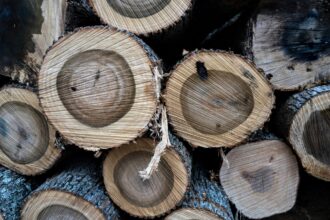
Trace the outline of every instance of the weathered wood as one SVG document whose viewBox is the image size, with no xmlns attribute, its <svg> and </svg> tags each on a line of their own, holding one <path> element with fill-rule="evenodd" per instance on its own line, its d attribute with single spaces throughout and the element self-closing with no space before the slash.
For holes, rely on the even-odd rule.
<svg viewBox="0 0 330 220">
<path fill-rule="evenodd" d="M 307 172 L 316 177 L 330 182 L 330 152 L 328 147 L 330 143 L 330 136 L 329 132 L 330 126 L 330 112 L 329 108 L 330 104 L 330 86 L 328 85 L 315 87 L 296 94 L 289 98 L 285 104 L 277 113 L 277 130 L 285 136 L 291 144 L 301 160 L 303 166 Z"/>
<path fill-rule="evenodd" d="M 156 0 L 134 1 L 130 0 L 122 1 L 116 0 L 112 1 L 104 0 L 89 0 L 92 7 L 104 23 L 116 27 L 120 29 L 127 30 L 139 35 L 149 35 L 164 31 L 173 28 L 173 26 L 182 24 L 181 20 L 190 13 L 187 12 L 192 8 L 193 0 Z"/>
<path fill-rule="evenodd" d="M 39 72 L 43 57 L 48 47 L 52 45 L 54 40 L 56 40 L 63 34 L 64 30 L 66 4 L 66 0 L 23 0 L 3 0 L 0 4 L 0 36 L 1 40 L 0 45 L 0 74 L 3 75 L 8 76 L 21 82 L 35 83 Z"/>
<path fill-rule="evenodd" d="M 46 115 L 52 123 L 66 139 L 79 146 L 86 149 L 109 148 L 119 146 L 132 140 L 144 132 L 156 109 L 157 99 L 157 89 L 154 72 L 160 68 L 158 58 L 148 46 L 132 34 L 108 27 L 91 27 L 80 29 L 66 36 L 57 42 L 49 51 L 45 57 L 38 82 L 40 99 Z"/>
<path fill-rule="evenodd" d="M 233 220 L 233 216 L 227 196 L 221 186 L 215 181 L 210 179 L 207 172 L 203 167 L 195 166 L 193 170 L 193 177 L 191 186 L 189 189 L 181 208 L 175 211 L 171 214 L 166 217 L 165 220 L 188 219 L 194 219 L 221 220 Z"/>
<path fill-rule="evenodd" d="M 207 51 L 206 50 L 190 53 L 172 72 L 166 87 L 165 101 L 167 106 L 171 122 L 179 136 L 183 137 L 194 146 L 209 147 L 232 147 L 243 141 L 250 134 L 262 126 L 268 119 L 273 107 L 274 99 L 274 95 L 269 83 L 263 75 L 252 65 L 241 57 L 229 53 L 214 51 Z M 209 75 L 202 81 L 196 67 L 197 62 L 203 62 Z"/>
<path fill-rule="evenodd" d="M 226 162 L 223 163 L 220 172 L 220 180 L 223 187 L 230 200 L 234 203 L 238 211 L 250 218 L 255 219 L 259 219 L 274 215 L 274 214 L 283 213 L 289 210 L 294 206 L 296 199 L 299 180 L 299 170 L 297 161 L 295 156 L 289 147 L 284 142 L 277 140 L 263 140 L 240 146 L 230 151 L 226 156 Z"/>
<path fill-rule="evenodd" d="M 119 207 L 128 213 L 133 216 L 148 218 L 152 218 L 163 215 L 167 213 L 181 203 L 188 188 L 190 182 L 191 170 L 191 156 L 185 147 L 175 136 L 171 135 L 170 138 L 173 147 L 168 149 L 162 157 L 157 170 L 148 180 L 143 180 L 138 173 L 147 166 L 152 156 L 155 145 L 151 139 L 138 139 L 136 144 L 131 144 L 125 145 L 120 148 L 110 151 L 103 164 L 103 171 L 104 183 L 111 198 Z"/>
<path fill-rule="evenodd" d="M 30 193 L 32 190 L 32 186 L 31 182 L 24 177 L 19 175 L 14 172 L 3 167 L 0 167 L 0 219 L 5 220 L 19 220 L 21 207 L 25 199 Z"/>
<path fill-rule="evenodd" d="M 0 163 L 8 168 L 25 175 L 34 175 L 42 173 L 51 168 L 61 155 L 61 150 L 55 146 L 55 131 L 51 125 L 47 121 L 43 114 L 36 94 L 29 90 L 16 88 L 6 87 L 0 91 Z"/>
<path fill-rule="evenodd" d="M 281 90 L 295 90 L 305 86 L 316 84 L 330 79 L 329 64 L 330 17 L 329 12 L 330 7 L 328 1 L 316 0 L 291 0 L 287 1 L 263 0 L 260 4 L 257 14 L 251 22 L 251 28 L 248 43 L 254 62 L 268 74 L 273 76 L 271 81 L 275 88 Z"/>
<path fill-rule="evenodd" d="M 70 167 L 60 173 L 49 179 L 34 191 L 27 199 L 23 207 L 21 214 L 21 219 L 24 220 L 38 219 L 42 220 L 51 219 L 70 219 L 85 220 L 89 219 L 112 220 L 119 219 L 119 214 L 107 195 L 102 181 L 101 168 L 97 160 L 85 157 L 83 157 L 71 163 Z"/>
</svg>

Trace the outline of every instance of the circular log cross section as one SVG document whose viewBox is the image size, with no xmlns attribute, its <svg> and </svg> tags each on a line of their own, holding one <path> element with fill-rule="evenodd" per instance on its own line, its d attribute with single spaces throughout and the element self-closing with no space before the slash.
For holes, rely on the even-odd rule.
<svg viewBox="0 0 330 220">
<path fill-rule="evenodd" d="M 127 145 L 111 151 L 106 158 L 103 165 L 103 170 L 104 182 L 109 195 L 112 199 L 119 207 L 133 216 L 142 217 L 155 217 L 166 213 L 175 207 L 183 198 L 189 184 L 188 173 L 184 164 L 178 153 L 174 149 L 169 149 L 166 154 L 162 157 L 157 172 L 154 173 L 149 180 L 143 180 L 139 175 L 139 171 L 144 170 L 147 166 L 153 153 L 154 147 L 154 142 L 150 139 L 139 139 L 136 144 Z"/>
<path fill-rule="evenodd" d="M 260 72 L 253 66 L 242 58 L 229 53 L 206 51 L 200 51 L 189 55 L 175 68 L 171 75 L 167 85 L 165 99 L 171 121 L 179 136 L 183 137 L 194 146 L 209 147 L 231 147 L 236 145 L 242 141 L 251 133 L 261 127 L 268 118 L 273 107 L 274 100 L 274 96 L 270 85 Z M 201 76 L 196 65 L 203 63 L 207 76 Z"/>
<path fill-rule="evenodd" d="M 288 133 L 286 134 L 289 141 L 298 155 L 306 171 L 312 175 L 323 180 L 330 181 L 330 132 L 330 86 L 319 86 L 299 93 L 291 97 L 283 108 L 288 114 L 289 118 L 287 118 L 285 123 L 289 126 Z"/>
<path fill-rule="evenodd" d="M 238 210 L 247 217 L 255 219 L 259 219 L 288 211 L 294 206 L 296 199 L 299 180 L 299 172 L 297 160 L 290 148 L 283 142 L 276 140 L 268 140 L 266 141 L 260 141 L 243 145 L 232 150 L 226 155 L 230 166 L 223 162 L 220 172 L 220 179 L 225 191 L 229 198 L 235 205 Z"/>
<path fill-rule="evenodd" d="M 159 32 L 172 26 L 179 22 L 186 13 L 192 6 L 192 0 L 147 0 L 143 1 L 133 0 L 89 0 L 90 3 L 103 22 L 112 26 L 130 31 L 136 34 L 146 35 Z"/>
<path fill-rule="evenodd" d="M 142 41 L 127 33 L 111 28 L 84 28 L 61 39 L 50 49 L 45 58 L 39 77 L 40 99 L 46 115 L 52 123 L 66 139 L 79 146 L 86 149 L 95 148 L 105 149 L 119 146 L 132 140 L 145 131 L 148 124 L 156 109 L 156 88 L 153 75 L 153 68 L 156 64 L 156 59 Z"/>
<path fill-rule="evenodd" d="M 44 191 L 32 196 L 25 204 L 22 211 L 22 220 L 38 219 L 39 220 L 53 219 L 70 220 L 84 220 L 95 219 L 106 220 L 102 212 L 90 203 L 79 197 L 72 195 L 71 193 L 54 190 L 47 190 L 49 191 Z"/>
<path fill-rule="evenodd" d="M 268 1 L 262 1 L 258 14 L 252 22 L 252 27 L 250 39 L 251 51 L 250 51 L 257 66 L 263 69 L 265 73 L 272 76 L 271 82 L 276 89 L 281 90 L 296 90 L 302 87 L 312 84 L 316 84 L 322 81 L 330 79 L 329 50 L 328 44 L 330 37 L 330 30 L 329 26 L 330 22 L 327 7 L 322 1 L 313 0 L 309 1 L 291 0 L 283 2 L 283 1 L 270 0 Z"/>
<path fill-rule="evenodd" d="M 202 210 L 190 208 L 183 208 L 174 212 L 168 216 L 167 215 L 166 220 L 176 220 L 180 219 L 181 220 L 200 220 L 204 219 L 211 220 L 224 220 L 212 213 L 205 210 Z"/>
<path fill-rule="evenodd" d="M 48 123 L 42 112 L 37 95 L 28 90 L 15 88 L 6 88 L 0 91 L 0 163 L 5 166 L 19 173 L 26 175 L 35 175 L 44 172 L 52 166 L 61 155 L 61 151 L 55 145 L 55 131 Z"/>
</svg>

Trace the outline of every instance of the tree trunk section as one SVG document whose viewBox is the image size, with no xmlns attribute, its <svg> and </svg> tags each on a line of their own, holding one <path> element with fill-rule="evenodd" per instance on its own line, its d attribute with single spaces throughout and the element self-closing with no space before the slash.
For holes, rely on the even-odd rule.
<svg viewBox="0 0 330 220">
<path fill-rule="evenodd" d="M 0 2 L 1 13 L 0 14 L 1 19 L 0 26 L 1 26 L 0 35 L 1 39 L 0 48 L 1 53 L 0 58 L 0 74 L 10 77 L 22 83 L 30 83 L 35 84 L 37 79 L 37 75 L 40 69 L 41 64 L 46 51 L 64 32 L 66 6 L 66 0 L 59 0 L 55 1 L 51 0 L 31 0 L 19 1 L 5 0 Z"/>
<path fill-rule="evenodd" d="M 175 211 L 171 214 L 166 217 L 165 220 L 186 219 L 190 219 L 227 220 L 234 220 L 233 216 L 228 199 L 226 195 L 221 186 L 217 183 L 209 178 L 206 170 L 198 166 L 196 166 L 193 171 L 193 177 L 191 186 L 186 196 L 181 208 Z"/>
<path fill-rule="evenodd" d="M 119 214 L 107 195 L 103 185 L 100 167 L 99 163 L 94 159 L 84 157 L 80 157 L 79 161 L 75 161 L 69 168 L 49 179 L 29 196 L 22 210 L 22 220 L 38 219 L 42 220 L 51 219 L 71 219 L 82 220 L 93 219 L 110 220 L 119 219 Z"/>
<path fill-rule="evenodd" d="M 35 175 L 40 174 L 50 169 L 61 156 L 61 150 L 55 144 L 55 131 L 51 125 L 50 125 L 42 112 L 37 95 L 30 90 L 11 87 L 6 87 L 0 91 L 0 163 L 5 166 L 23 175 Z"/>
<path fill-rule="evenodd" d="M 0 199 L 0 219 L 7 220 L 19 220 L 20 214 L 20 210 L 26 197 L 29 195 L 32 190 L 32 184 L 23 176 L 19 175 L 14 172 L 3 167 L 0 167 L 0 186 L 1 190 Z"/>
<path fill-rule="evenodd" d="M 155 145 L 152 139 L 143 138 L 137 140 L 136 144 L 129 144 L 113 150 L 107 156 L 103 165 L 103 171 L 104 183 L 111 198 L 121 209 L 133 216 L 144 218 L 152 218 L 164 215 L 181 203 L 184 197 L 190 181 L 191 171 L 191 156 L 185 147 L 174 135 L 170 136 L 172 147 L 168 149 L 162 157 L 157 170 L 152 175 L 150 179 L 144 181 L 138 173 L 146 168 L 152 156 Z"/>
<path fill-rule="evenodd" d="M 265 77 L 250 63 L 241 57 L 233 54 L 223 52 L 202 50 L 187 55 L 185 59 L 178 64 L 172 72 L 166 86 L 165 101 L 172 124 L 178 135 L 182 137 L 194 146 L 209 147 L 231 147 L 236 145 L 244 140 L 253 132 L 261 127 L 269 118 L 274 102 L 274 95 L 271 86 Z"/>
<path fill-rule="evenodd" d="M 89 27 L 80 29 L 62 38 L 49 50 L 45 58 L 39 77 L 39 96 L 46 115 L 59 132 L 69 141 L 87 150 L 107 149 L 127 143 L 147 131 L 148 124 L 155 112 L 159 94 L 159 86 L 155 71 L 161 71 L 158 58 L 144 42 L 131 34 L 109 27 Z"/>
<path fill-rule="evenodd" d="M 220 179 L 225 191 L 229 198 L 235 205 L 238 211 L 249 218 L 256 219 L 260 219 L 280 213 L 286 212 L 292 208 L 296 201 L 299 178 L 299 173 L 298 164 L 295 156 L 289 147 L 284 142 L 277 140 L 264 140 L 243 145 L 233 149 L 226 156 L 226 162 L 223 162 L 220 172 Z"/>
<path fill-rule="evenodd" d="M 285 91 L 298 89 L 325 81 L 329 81 L 330 77 L 329 54 L 329 48 L 328 44 L 330 37 L 330 18 L 328 15 L 329 6 L 326 1 L 312 0 L 291 0 L 287 1 L 265 0 L 260 3 L 257 14 L 251 22 L 251 27 L 247 41 L 248 49 L 256 65 L 264 70 L 266 74 L 273 76 L 271 82 L 276 89 Z"/>
<path fill-rule="evenodd" d="M 329 133 L 330 125 L 330 85 L 325 85 L 305 90 L 290 97 L 277 113 L 277 130 L 282 133 L 282 135 L 286 137 L 293 147 L 307 172 L 316 177 L 330 182 L 330 152 L 328 147 L 330 143 L 330 137 Z"/>
</svg>

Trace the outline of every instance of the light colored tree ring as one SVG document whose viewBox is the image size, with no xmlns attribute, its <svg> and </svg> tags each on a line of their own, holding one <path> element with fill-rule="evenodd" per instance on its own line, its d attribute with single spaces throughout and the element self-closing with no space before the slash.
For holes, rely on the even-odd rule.
<svg viewBox="0 0 330 220">
<path fill-rule="evenodd" d="M 259 128 L 266 122 L 270 115 L 275 101 L 275 97 L 272 89 L 269 83 L 262 74 L 254 66 L 238 56 L 229 53 L 213 51 L 206 51 L 201 51 L 192 53 L 185 58 L 181 63 L 176 66 L 169 79 L 166 87 L 165 100 L 168 110 L 170 121 L 177 133 L 191 144 L 195 146 L 205 147 L 209 148 L 214 147 L 231 147 L 236 145 L 243 141 L 250 133 Z M 193 129 L 185 119 L 181 105 L 180 93 L 181 93 L 182 86 L 191 75 L 196 74 L 196 61 L 204 62 L 207 69 L 225 72 L 229 72 L 234 75 L 240 77 L 244 82 L 250 86 L 254 99 L 254 107 L 248 118 L 242 123 L 233 129 L 225 133 L 215 135 L 202 133 L 197 130 Z M 252 78 L 244 76 L 245 69 L 252 74 Z"/>
<path fill-rule="evenodd" d="M 312 155 L 306 151 L 305 146 L 303 135 L 304 133 L 305 125 L 309 119 L 312 113 L 316 111 L 328 110 L 330 106 L 330 92 L 325 93 L 321 94 L 314 97 L 303 105 L 303 107 L 297 112 L 293 118 L 292 123 L 289 129 L 288 139 L 291 144 L 299 157 L 301 161 L 302 165 L 308 173 L 318 178 L 326 181 L 330 181 L 330 170 L 329 165 L 325 164 L 318 160 Z"/>
<path fill-rule="evenodd" d="M 137 143 L 133 144 L 125 145 L 119 148 L 114 149 L 110 151 L 105 160 L 103 166 L 103 171 L 104 183 L 108 193 L 112 200 L 123 210 L 134 216 L 148 218 L 159 216 L 164 214 L 175 208 L 183 199 L 189 184 L 188 177 L 188 173 L 184 164 L 182 160 L 178 154 L 172 149 L 168 149 L 166 153 L 162 156 L 161 160 L 165 160 L 172 169 L 174 180 L 173 187 L 167 197 L 161 202 L 156 205 L 148 207 L 138 207 L 131 203 L 122 196 L 120 190 L 116 185 L 114 179 L 113 172 L 114 174 L 115 165 L 126 155 L 139 151 L 144 151 L 148 152 L 153 153 L 155 145 L 151 139 L 138 139 Z"/>
<path fill-rule="evenodd" d="M 14 163 L 8 156 L 1 152 L 0 155 L 0 160 L 1 164 L 9 168 L 14 170 L 19 173 L 25 175 L 35 175 L 40 174 L 44 172 L 48 169 L 60 158 L 61 154 L 61 150 L 55 146 L 56 132 L 52 126 L 48 122 L 49 138 L 49 143 L 46 151 L 42 157 L 38 160 L 28 164 L 22 164 Z M 28 90 L 16 88 L 7 87 L 0 91 L 0 106 L 8 102 L 21 102 L 27 104 L 42 114 L 43 114 L 42 108 L 40 106 L 38 98 L 36 94 Z"/>
<path fill-rule="evenodd" d="M 249 218 L 258 219 L 285 212 L 291 209 L 294 205 L 296 201 L 299 178 L 299 170 L 297 161 L 295 156 L 289 147 L 284 142 L 276 140 L 267 140 L 247 144 L 240 146 L 231 150 L 226 156 L 229 162 L 229 166 L 224 163 L 221 168 L 220 173 L 220 178 L 221 184 L 229 198 L 240 212 Z M 251 173 L 261 170 L 263 168 L 267 168 L 269 173 L 273 177 L 264 191 L 259 191 L 254 189 L 252 184 L 244 177 L 244 172 Z M 262 180 L 262 184 L 266 184 L 265 176 L 261 176 Z M 260 178 L 259 173 L 256 173 L 255 176 Z"/>
<path fill-rule="evenodd" d="M 103 213 L 97 208 L 94 205 L 80 197 L 68 192 L 58 190 L 50 189 L 52 190 L 47 190 L 39 192 L 34 194 L 30 197 L 28 199 L 24 205 L 21 212 L 21 219 L 23 220 L 38 219 L 39 214 L 45 209 L 53 205 L 57 205 L 69 208 L 75 211 L 80 213 L 88 219 L 97 219 L 104 220 L 106 219 Z"/>
<path fill-rule="evenodd" d="M 153 33 L 159 32 L 164 29 L 166 29 L 171 26 L 180 21 L 185 14 L 192 6 L 192 0 L 171 0 L 163 9 L 156 13 L 147 17 L 139 18 L 132 18 L 124 16 L 118 12 L 108 4 L 107 0 L 89 0 L 90 3 L 103 22 L 112 26 L 132 32 L 139 35 L 147 35 Z"/>
<path fill-rule="evenodd" d="M 69 141 L 85 149 L 97 148 L 102 149 L 117 147 L 134 139 L 145 131 L 156 109 L 157 103 L 155 84 L 153 73 L 153 69 L 154 64 L 151 60 L 141 44 L 135 40 L 133 36 L 129 34 L 110 27 L 96 27 L 92 28 L 84 28 L 72 33 L 56 42 L 46 56 L 39 76 L 39 96 L 46 115 L 57 130 Z M 132 71 L 135 83 L 135 96 L 133 105 L 124 117 L 107 126 L 99 128 L 95 128 L 85 125 L 75 118 L 67 111 L 60 98 L 56 86 L 56 79 L 66 60 L 72 55 L 84 52 L 91 50 L 96 50 L 113 51 L 125 58 Z M 125 127 L 125 132 L 122 131 Z"/>
<path fill-rule="evenodd" d="M 191 208 L 182 208 L 180 209 L 175 211 L 166 217 L 165 220 L 178 220 L 176 219 L 185 220 L 224 220 L 207 210 Z"/>
</svg>

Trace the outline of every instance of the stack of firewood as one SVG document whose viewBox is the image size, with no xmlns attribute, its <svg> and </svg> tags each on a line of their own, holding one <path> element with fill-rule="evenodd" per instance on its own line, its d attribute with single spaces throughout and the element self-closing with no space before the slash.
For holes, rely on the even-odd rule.
<svg viewBox="0 0 330 220">
<path fill-rule="evenodd" d="M 187 219 L 216 219 L 231 220 L 239 218 L 261 219 L 275 215 L 274 219 L 314 219 L 307 206 L 297 201 L 304 192 L 298 191 L 298 185 L 308 177 L 300 178 L 299 165 L 310 175 L 324 181 L 330 181 L 330 83 L 330 55 L 328 47 L 330 43 L 330 2 L 323 0 L 292 0 L 286 1 L 264 0 L 142 0 L 1 0 L 0 5 L 0 150 L 0 219 L 44 220 L 49 219 L 76 219 L 81 220 L 142 218 Z M 315 214 L 319 219 L 327 219 L 329 212 Z M 292 210 L 289 214 L 277 215 Z"/>
</svg>

